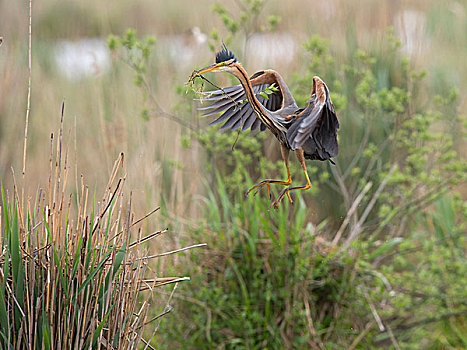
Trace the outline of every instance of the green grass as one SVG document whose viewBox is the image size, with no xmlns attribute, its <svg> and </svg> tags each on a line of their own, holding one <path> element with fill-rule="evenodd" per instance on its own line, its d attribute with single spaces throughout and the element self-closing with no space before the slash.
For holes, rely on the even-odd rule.
<svg viewBox="0 0 467 350">
<path fill-rule="evenodd" d="M 209 250 L 191 255 L 180 263 L 189 267 L 194 280 L 176 295 L 175 319 L 169 319 L 171 334 L 160 333 L 157 339 L 169 348 L 189 348 L 204 349 L 217 348 L 254 349 L 313 348 L 320 349 L 376 348 L 396 347 L 417 349 L 422 344 L 429 349 L 453 349 L 465 347 L 465 323 L 467 312 L 465 302 L 466 271 L 465 250 L 465 202 L 444 195 L 435 202 L 435 208 L 448 207 L 451 213 L 443 217 L 443 224 L 437 220 L 437 210 L 419 211 L 414 222 L 405 226 L 401 236 L 373 241 L 367 229 L 359 239 L 346 248 L 343 241 L 335 246 L 328 239 L 333 238 L 333 231 L 326 221 L 316 227 L 305 219 L 308 211 L 303 201 L 298 199 L 294 208 L 286 204 L 277 211 L 268 211 L 269 199 L 259 197 L 242 200 L 233 199 L 222 190 L 222 179 L 216 180 L 216 196 L 212 192 L 202 203 L 206 219 L 191 235 L 207 241 Z M 432 231 L 430 223 L 436 227 L 445 227 L 444 236 L 440 239 L 439 229 Z"/>
</svg>

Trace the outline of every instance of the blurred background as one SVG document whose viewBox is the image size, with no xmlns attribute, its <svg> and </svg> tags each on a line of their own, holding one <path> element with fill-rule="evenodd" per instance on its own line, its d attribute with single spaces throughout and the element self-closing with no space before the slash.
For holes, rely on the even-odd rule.
<svg viewBox="0 0 467 350">
<path fill-rule="evenodd" d="M 159 204 L 164 212 L 145 227 L 167 225 L 172 233 L 146 249 L 162 252 L 189 243 L 208 242 L 211 250 L 157 262 L 156 270 L 191 275 L 193 280 L 182 292 L 157 341 L 165 348 L 415 348 L 467 348 L 465 238 L 465 126 L 467 74 L 467 5 L 465 1 L 368 1 L 239 0 L 219 3 L 210 0 L 184 1 L 64 1 L 46 0 L 33 3 L 32 34 L 32 97 L 29 127 L 26 187 L 31 194 L 48 183 L 50 134 L 57 131 L 62 103 L 65 99 L 65 134 L 72 177 L 68 181 L 70 192 L 75 193 L 80 174 L 95 192 L 103 191 L 118 153 L 125 153 L 126 189 L 132 192 L 134 211 L 140 216 Z M 223 39 L 250 74 L 267 67 L 280 72 L 302 106 L 310 94 L 312 75 L 319 75 L 330 87 L 341 125 L 339 136 L 341 152 L 336 165 L 309 163 L 310 176 L 316 185 L 312 191 L 297 195 L 295 208 L 285 203 L 278 212 L 268 211 L 265 193 L 245 200 L 242 192 L 261 177 L 284 176 L 278 142 L 263 134 L 242 133 L 233 149 L 237 133 L 219 133 L 217 127 L 206 128 L 209 121 L 199 117 L 195 92 L 185 85 L 192 71 L 210 64 Z M 6 189 L 13 188 L 12 168 L 18 177 L 22 164 L 28 73 L 28 8 L 26 3 L 0 1 L 0 128 L 0 177 Z M 224 87 L 236 82 L 221 74 L 209 78 Z M 320 272 L 304 282 L 299 267 Z M 268 264 L 283 258 L 294 263 L 274 268 Z M 272 306 L 252 294 L 252 288 L 268 296 Z M 399 249 L 421 254 L 397 259 Z M 305 181 L 294 164 L 294 182 Z M 300 280 L 293 282 L 282 278 L 291 273 Z M 309 292 L 283 296 L 296 288 Z M 190 317 L 196 325 L 173 320 Z M 223 297 L 230 293 L 243 296 L 233 300 Z M 426 291 L 414 276 L 429 284 Z M 437 247 L 452 249 L 441 253 Z M 363 313 L 356 316 L 354 306 Z"/>
</svg>

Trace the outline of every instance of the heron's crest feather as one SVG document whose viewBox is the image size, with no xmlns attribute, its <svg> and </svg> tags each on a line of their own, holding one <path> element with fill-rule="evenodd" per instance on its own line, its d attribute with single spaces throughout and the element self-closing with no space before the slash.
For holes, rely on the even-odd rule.
<svg viewBox="0 0 467 350">
<path fill-rule="evenodd" d="M 219 63 L 227 61 L 233 59 L 237 60 L 236 59 L 232 51 L 228 50 L 225 44 L 223 43 L 220 51 L 216 53 L 216 63 Z"/>
</svg>

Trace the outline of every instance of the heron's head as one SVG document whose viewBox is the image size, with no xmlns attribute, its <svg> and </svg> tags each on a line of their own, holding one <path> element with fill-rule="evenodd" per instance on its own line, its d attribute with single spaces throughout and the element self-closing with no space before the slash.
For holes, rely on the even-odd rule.
<svg viewBox="0 0 467 350">
<path fill-rule="evenodd" d="M 233 67 L 237 64 L 237 60 L 232 51 L 228 50 L 225 44 L 223 44 L 221 50 L 216 53 L 216 63 L 201 69 L 196 72 L 199 75 L 209 72 L 220 72 L 224 71 L 228 72 L 232 71 Z"/>
</svg>

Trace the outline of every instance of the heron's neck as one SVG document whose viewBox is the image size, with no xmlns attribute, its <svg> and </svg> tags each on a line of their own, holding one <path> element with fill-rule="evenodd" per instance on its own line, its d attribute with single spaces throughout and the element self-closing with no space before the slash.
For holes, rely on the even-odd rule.
<svg viewBox="0 0 467 350">
<path fill-rule="evenodd" d="M 242 85 L 247 96 L 249 104 L 253 109 L 256 115 L 262 122 L 277 138 L 281 139 L 281 134 L 280 136 L 279 130 L 269 112 L 258 100 L 256 97 L 246 71 L 241 66 L 237 64 L 234 69 L 230 71 L 233 75 L 237 77 Z"/>
<path fill-rule="evenodd" d="M 240 82 L 243 87 L 252 108 L 258 113 L 264 115 L 268 115 L 264 107 L 258 100 L 255 95 L 254 91 L 247 73 L 243 67 L 237 64 L 231 72 L 234 76 L 238 78 Z"/>
</svg>

